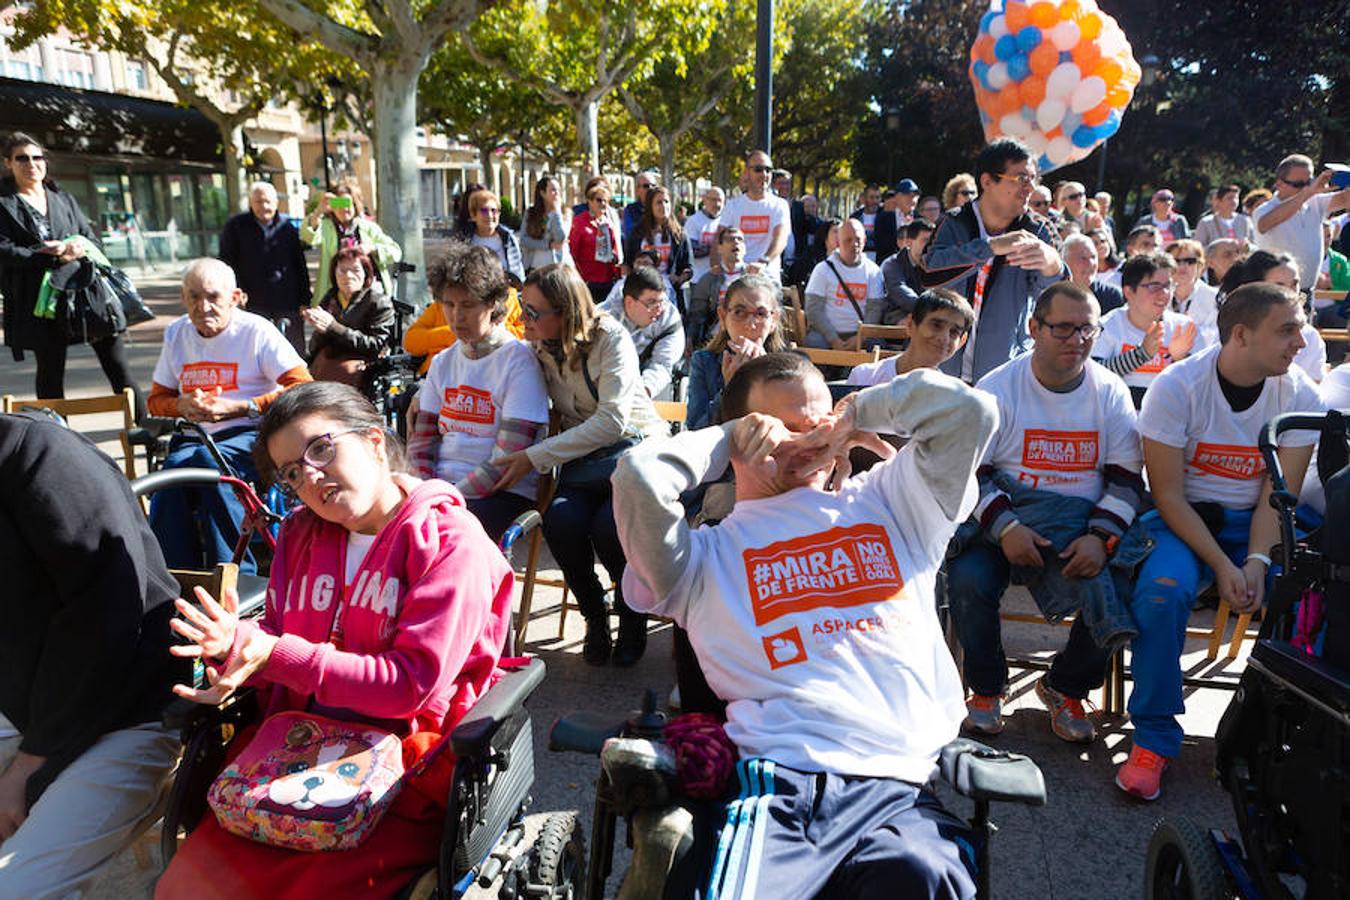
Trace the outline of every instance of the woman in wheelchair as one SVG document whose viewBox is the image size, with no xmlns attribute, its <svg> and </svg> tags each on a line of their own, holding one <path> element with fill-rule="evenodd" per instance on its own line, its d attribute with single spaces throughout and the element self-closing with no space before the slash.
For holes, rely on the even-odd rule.
<svg viewBox="0 0 1350 900">
<path fill-rule="evenodd" d="M 333 261 L 331 285 L 316 306 L 302 310 L 301 315 L 313 328 L 307 354 L 311 376 L 318 381 L 338 381 L 360 387 L 365 380 L 365 368 L 388 348 L 395 321 L 395 313 L 391 302 L 381 289 L 372 259 L 363 249 L 349 247 L 338 251 Z"/>
<path fill-rule="evenodd" d="M 229 593 L 218 603 L 202 593 L 200 609 L 180 600 L 174 628 L 186 641 L 172 652 L 204 660 L 209 687 L 175 686 L 177 695 L 202 704 L 219 704 L 246 682 L 259 688 L 264 724 L 237 737 L 228 753 L 237 759 L 272 758 L 291 748 L 300 726 L 381 735 L 377 746 L 338 760 L 322 745 L 298 797 L 268 789 L 294 780 L 252 770 L 267 795 L 252 809 L 229 808 L 220 784 L 246 763 L 228 765 L 209 795 L 216 815 L 203 816 L 158 883 L 156 897 L 318 896 L 359 885 L 361 897 L 391 896 L 435 861 L 453 757 L 439 742 L 492 683 L 509 624 L 512 572 L 452 486 L 403 474 L 402 454 L 370 404 L 350 386 L 315 382 L 279 397 L 262 422 L 255 452 L 261 473 L 283 485 L 303 505 L 282 525 L 264 616 L 258 623 L 238 619 Z M 348 852 L 300 852 L 285 813 L 333 804 L 324 785 L 325 768 L 356 782 L 383 751 L 395 772 L 400 745 L 405 774 L 387 809 L 368 805 L 365 818 L 378 823 Z M 270 723 L 301 713 L 279 744 L 265 747 Z"/>
</svg>

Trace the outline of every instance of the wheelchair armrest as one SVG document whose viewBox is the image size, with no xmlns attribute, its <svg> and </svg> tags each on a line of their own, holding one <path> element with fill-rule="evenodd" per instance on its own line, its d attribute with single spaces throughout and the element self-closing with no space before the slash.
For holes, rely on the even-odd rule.
<svg viewBox="0 0 1350 900">
<path fill-rule="evenodd" d="M 543 680 L 546 666 L 541 658 L 531 658 L 526 665 L 509 671 L 478 700 L 451 733 L 451 746 L 456 756 L 462 758 L 483 753 L 498 730 L 515 714 Z"/>
<path fill-rule="evenodd" d="M 200 467 L 186 467 L 184 468 L 163 469 L 136 479 L 132 483 L 133 494 L 138 497 L 149 495 L 168 488 L 192 486 L 206 486 L 220 483 L 221 471 Z"/>
<path fill-rule="evenodd" d="M 576 712 L 558 719 L 550 730 L 549 749 L 555 751 L 567 751 L 583 753 L 590 755 L 599 755 L 607 739 L 616 737 L 624 730 L 626 719 L 615 720 L 611 715 L 589 712 Z"/>
<path fill-rule="evenodd" d="M 269 579 L 266 577 L 248 573 L 240 573 L 237 577 L 237 590 L 239 603 L 238 610 L 238 616 L 242 619 L 248 619 L 262 617 L 266 601 L 266 591 Z"/>
<path fill-rule="evenodd" d="M 996 749 L 966 738 L 958 738 L 941 749 L 939 761 L 941 775 L 958 793 L 975 800 L 993 800 L 1017 802 L 1040 807 L 1046 803 L 1046 791 L 1043 775 L 1033 760 L 1024 755 Z"/>
<path fill-rule="evenodd" d="M 531 509 L 518 515 L 504 532 L 498 545 L 504 554 L 509 554 L 515 542 L 541 525 L 542 521 L 541 515 L 537 510 Z"/>
<path fill-rule="evenodd" d="M 203 728 L 221 724 L 245 725 L 256 719 L 259 714 L 256 691 L 253 687 L 242 687 L 223 703 L 217 706 L 198 704 L 184 698 L 176 697 L 167 703 L 161 714 L 161 722 L 164 727 L 187 733 L 195 732 Z"/>
</svg>

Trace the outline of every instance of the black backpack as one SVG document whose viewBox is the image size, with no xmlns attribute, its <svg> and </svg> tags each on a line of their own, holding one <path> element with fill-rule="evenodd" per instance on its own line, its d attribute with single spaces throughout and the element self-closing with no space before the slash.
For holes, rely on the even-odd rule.
<svg viewBox="0 0 1350 900">
<path fill-rule="evenodd" d="M 52 272 L 50 282 L 58 322 L 64 329 L 68 344 L 89 343 L 119 334 L 128 328 L 122 301 L 92 260 L 84 258 L 63 265 Z"/>
</svg>

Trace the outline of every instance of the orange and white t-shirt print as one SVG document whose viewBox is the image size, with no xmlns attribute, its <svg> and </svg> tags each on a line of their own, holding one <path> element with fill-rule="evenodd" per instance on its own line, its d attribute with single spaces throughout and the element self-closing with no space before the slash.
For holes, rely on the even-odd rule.
<svg viewBox="0 0 1350 900">
<path fill-rule="evenodd" d="M 756 626 L 763 626 L 785 615 L 823 608 L 845 608 L 892 599 L 902 592 L 904 583 L 888 534 L 879 524 L 863 523 L 787 540 L 743 551 L 746 576 L 750 587 L 752 612 Z"/>
<path fill-rule="evenodd" d="M 1096 472 L 1098 468 L 1101 435 L 1096 431 L 1067 431 L 1031 428 L 1024 431 L 1021 465 L 1018 479 L 1039 487 L 1043 480 L 1048 483 L 1078 480 L 1074 473 Z"/>
<path fill-rule="evenodd" d="M 490 391 L 466 385 L 443 388 L 442 404 L 439 412 L 442 433 L 448 430 L 454 430 L 459 422 L 465 425 L 492 426 L 496 420 L 497 410 Z"/>
<path fill-rule="evenodd" d="M 1169 309 L 1163 313 L 1163 332 L 1159 352 L 1142 365 L 1122 377 L 1128 386 L 1148 388 L 1157 375 L 1176 362 L 1172 348 L 1186 346 L 1186 355 L 1193 355 L 1207 346 L 1194 321 L 1188 316 Z M 1122 307 L 1108 313 L 1101 321 L 1102 333 L 1094 347 L 1094 357 L 1103 359 L 1128 352 L 1143 344 L 1145 332 L 1128 321 L 1128 308 Z"/>
<path fill-rule="evenodd" d="M 185 363 L 180 370 L 178 378 L 179 392 L 184 394 L 197 390 L 212 391 L 218 388 L 223 392 L 238 390 L 239 383 L 238 376 L 239 364 L 234 362 L 199 361 Z"/>
<path fill-rule="evenodd" d="M 1257 446 L 1234 445 L 1200 442 L 1196 444 L 1188 466 L 1196 472 L 1236 480 L 1262 479 L 1266 471 L 1264 461 Z"/>
<path fill-rule="evenodd" d="M 740 216 L 739 223 L 740 230 L 748 237 L 768 235 L 770 231 L 770 215 L 747 215 Z"/>
</svg>

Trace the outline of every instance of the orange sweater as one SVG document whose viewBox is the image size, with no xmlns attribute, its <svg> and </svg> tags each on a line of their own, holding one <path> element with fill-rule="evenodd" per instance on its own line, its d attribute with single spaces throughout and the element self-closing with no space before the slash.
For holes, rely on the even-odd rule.
<svg viewBox="0 0 1350 900">
<path fill-rule="evenodd" d="M 404 335 L 403 348 L 408 354 L 426 357 L 419 368 L 419 374 L 425 374 L 433 356 L 455 343 L 456 337 L 446 321 L 441 303 L 432 301 Z M 507 313 L 504 324 L 511 333 L 518 338 L 523 337 L 524 326 L 523 317 L 517 291 L 512 288 L 506 301 Z"/>
</svg>

